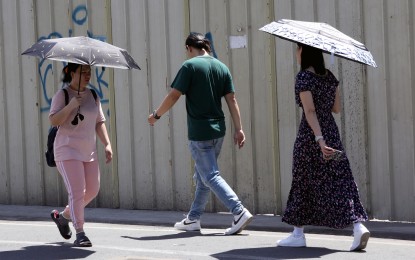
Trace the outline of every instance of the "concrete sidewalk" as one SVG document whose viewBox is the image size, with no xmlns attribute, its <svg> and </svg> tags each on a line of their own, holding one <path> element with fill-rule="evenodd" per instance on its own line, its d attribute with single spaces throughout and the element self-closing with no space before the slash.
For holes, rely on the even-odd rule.
<svg viewBox="0 0 415 260">
<path fill-rule="evenodd" d="M 183 215 L 187 212 L 167 211 L 134 210 L 96 208 L 86 208 L 85 214 L 86 222 L 108 223 L 119 224 L 143 225 L 164 226 L 173 227 L 174 223 L 183 219 Z M 383 238 L 388 238 L 406 240 L 415 240 L 415 223 L 373 220 L 364 223 L 370 231 L 372 237 Z M 50 212 L 55 207 L 45 206 L 30 206 L 0 205 L 0 220 L 25 220 L 50 221 Z M 263 215 L 255 215 L 253 220 L 246 229 L 251 230 L 277 232 L 291 232 L 293 227 L 281 222 L 281 216 Z M 205 213 L 201 219 L 202 228 L 207 228 L 224 229 L 230 227 L 232 220 L 232 216 L 227 213 Z M 340 230 L 323 227 L 305 226 L 305 233 L 327 234 L 338 235 L 352 235 L 352 227 Z M 62 208 L 57 209 L 62 210 Z"/>
</svg>

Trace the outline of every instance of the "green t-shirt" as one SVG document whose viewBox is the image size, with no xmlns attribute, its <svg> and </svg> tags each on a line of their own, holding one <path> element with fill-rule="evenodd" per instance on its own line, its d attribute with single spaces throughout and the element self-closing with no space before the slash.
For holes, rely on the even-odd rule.
<svg viewBox="0 0 415 260">
<path fill-rule="evenodd" d="M 230 72 L 226 65 L 213 57 L 209 56 L 197 56 L 184 62 L 181 68 L 177 74 L 171 86 L 172 88 L 176 89 L 186 96 L 187 123 L 188 125 L 188 139 L 194 141 L 202 141 L 215 139 L 225 136 L 226 128 L 222 107 L 221 98 L 227 94 L 234 92 L 234 88 Z"/>
</svg>

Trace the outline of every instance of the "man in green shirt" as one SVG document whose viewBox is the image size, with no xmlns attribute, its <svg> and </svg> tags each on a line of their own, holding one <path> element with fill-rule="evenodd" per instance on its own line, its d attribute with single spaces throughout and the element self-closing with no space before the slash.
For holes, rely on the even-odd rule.
<svg viewBox="0 0 415 260">
<path fill-rule="evenodd" d="M 242 128 L 239 108 L 236 99 L 231 74 L 226 65 L 209 55 L 211 51 L 209 40 L 199 33 L 191 33 L 186 40 L 186 52 L 189 59 L 183 63 L 172 84 L 172 88 L 161 104 L 148 118 L 148 122 L 152 125 L 177 102 L 181 95 L 186 95 L 186 102 L 189 148 L 195 163 L 195 172 L 196 186 L 195 197 L 190 210 L 185 219 L 175 224 L 176 229 L 190 231 L 200 230 L 200 218 L 208 201 L 210 191 L 212 191 L 234 216 L 234 220 L 231 227 L 225 230 L 225 235 L 232 235 L 241 232 L 252 219 L 252 214 L 244 207 L 236 194 L 221 176 L 219 170 L 217 161 L 226 131 L 225 120 L 220 98 L 225 97 L 235 127 L 234 142 L 242 149 L 246 138 Z"/>
</svg>

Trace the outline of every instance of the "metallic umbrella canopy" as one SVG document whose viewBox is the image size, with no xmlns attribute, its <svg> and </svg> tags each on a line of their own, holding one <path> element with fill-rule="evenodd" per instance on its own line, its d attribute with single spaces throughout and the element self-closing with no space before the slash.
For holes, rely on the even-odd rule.
<svg viewBox="0 0 415 260">
<path fill-rule="evenodd" d="M 88 37 L 81 36 L 79 37 L 71 37 L 40 40 L 21 54 L 26 55 L 36 56 L 43 59 L 47 59 L 75 63 L 84 65 L 108 67 L 124 69 L 141 69 L 138 65 L 126 50 L 120 48 L 110 44 Z"/>
<path fill-rule="evenodd" d="M 266 25 L 259 29 L 260 30 L 293 42 L 300 43 L 320 49 L 324 52 L 364 64 L 377 67 L 372 55 L 363 43 L 357 41 L 329 25 L 325 23 L 309 22 L 284 19 L 281 19 Z"/>
</svg>

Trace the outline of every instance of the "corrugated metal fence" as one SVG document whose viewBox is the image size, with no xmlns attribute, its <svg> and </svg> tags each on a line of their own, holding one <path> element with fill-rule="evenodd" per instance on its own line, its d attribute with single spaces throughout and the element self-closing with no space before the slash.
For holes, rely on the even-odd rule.
<svg viewBox="0 0 415 260">
<path fill-rule="evenodd" d="M 245 147 L 239 151 L 232 143 L 232 128 L 229 114 L 226 110 L 228 131 L 220 159 L 221 172 L 249 209 L 256 213 L 270 213 L 281 214 L 286 202 L 291 181 L 292 148 L 297 129 L 300 112 L 294 101 L 294 77 L 298 70 L 295 60 L 293 44 L 273 37 L 257 30 L 264 25 L 281 18 L 326 22 L 367 45 L 374 56 L 379 67 L 375 69 L 337 58 L 329 67 L 341 81 L 343 112 L 336 117 L 363 201 L 372 218 L 415 221 L 414 127 L 415 101 L 414 65 L 415 52 L 414 1 L 372 0 L 294 0 L 227 0 L 219 1 L 197 0 L 130 0 L 122 1 L 100 0 L 69 0 L 61 1 L 39 0 L 0 1 L 0 196 L 1 204 L 18 204 L 62 206 L 66 203 L 66 190 L 56 170 L 46 166 L 43 154 L 49 127 L 48 114 L 52 95 L 61 86 L 60 73 L 64 63 L 38 60 L 32 57 L 20 56 L 21 52 L 38 40 L 45 38 L 87 35 L 127 49 L 142 67 L 142 71 L 129 71 L 95 68 L 91 87 L 97 91 L 103 102 L 115 154 L 114 162 L 108 166 L 101 162 L 101 193 L 91 206 L 117 208 L 173 210 L 188 210 L 193 197 L 192 162 L 187 146 L 186 114 L 183 99 L 153 127 L 147 126 L 147 116 L 162 100 L 169 90 L 169 85 L 185 58 L 184 39 L 191 30 L 203 33 L 212 40 L 215 56 L 229 66 L 233 74 L 247 142 Z M 206 211 L 224 211 L 223 206 L 213 197 Z M 102 159 L 102 144 L 98 144 Z"/>
</svg>

